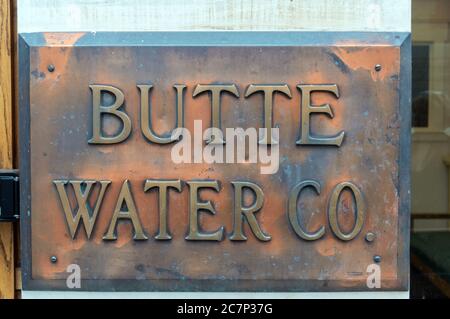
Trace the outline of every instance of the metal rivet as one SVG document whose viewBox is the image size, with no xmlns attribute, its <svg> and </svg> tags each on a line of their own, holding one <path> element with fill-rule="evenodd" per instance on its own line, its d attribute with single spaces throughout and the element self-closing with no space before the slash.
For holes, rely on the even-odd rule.
<svg viewBox="0 0 450 319">
<path fill-rule="evenodd" d="M 381 262 L 381 256 L 377 255 L 376 254 L 373 258 L 374 262 L 379 263 Z"/>
<path fill-rule="evenodd" d="M 373 233 L 372 232 L 368 232 L 365 237 L 365 240 L 368 242 L 373 242 L 375 239 L 376 235 Z"/>
<path fill-rule="evenodd" d="M 55 66 L 52 64 L 48 65 L 48 68 L 47 68 L 49 72 L 53 72 L 55 70 Z"/>
<path fill-rule="evenodd" d="M 55 256 L 51 256 L 50 260 L 52 263 L 56 263 L 57 261 L 57 257 Z"/>
<path fill-rule="evenodd" d="M 381 71 L 382 68 L 380 64 L 376 64 L 375 66 L 375 70 L 378 72 Z"/>
</svg>

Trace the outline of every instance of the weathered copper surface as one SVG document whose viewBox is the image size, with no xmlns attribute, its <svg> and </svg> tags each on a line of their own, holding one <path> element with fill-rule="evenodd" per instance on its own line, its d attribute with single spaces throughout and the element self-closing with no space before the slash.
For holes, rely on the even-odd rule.
<svg viewBox="0 0 450 319">
<path fill-rule="evenodd" d="M 284 43 L 281 35 L 267 34 L 254 43 L 249 40 L 253 34 L 216 35 L 220 40 L 211 41 L 209 35 L 190 43 L 190 34 L 179 35 L 182 40 L 171 41 L 170 35 L 128 34 L 46 34 L 23 35 L 21 42 L 21 173 L 28 183 L 22 186 L 22 205 L 24 241 L 24 289 L 66 289 L 67 265 L 76 264 L 81 266 L 82 290 L 293 291 L 366 290 L 367 269 L 377 255 L 381 256 L 381 290 L 405 290 L 408 286 L 408 195 L 409 179 L 407 155 L 409 149 L 408 68 L 409 37 L 402 34 L 309 34 L 303 39 L 301 33 L 293 33 Z M 235 83 L 241 97 L 223 93 L 221 100 L 221 127 L 263 127 L 263 98 L 260 92 L 245 98 L 243 94 L 250 84 L 288 84 L 292 98 L 277 93 L 273 101 L 273 124 L 280 129 L 280 168 L 275 175 L 261 175 L 258 164 L 173 164 L 170 157 L 171 145 L 149 143 L 140 130 L 140 99 L 137 84 L 152 84 L 151 98 L 152 128 L 160 134 L 173 130 L 176 113 L 174 84 L 185 84 L 184 125 L 192 131 L 195 119 L 202 119 L 205 127 L 212 120 L 209 94 L 192 95 L 196 84 Z M 54 180 L 111 180 L 90 239 L 81 225 L 74 239 L 70 235 Z M 87 143 L 92 134 L 92 84 L 110 85 L 122 90 L 125 97 L 125 109 L 132 121 L 132 135 L 122 143 L 110 145 L 96 145 Z M 345 242 L 333 234 L 328 217 L 332 190 L 341 182 L 352 182 L 360 189 L 366 208 L 362 229 L 355 238 Z M 269 241 L 259 241 L 244 222 L 245 241 L 231 241 L 229 237 L 233 230 L 233 181 L 250 181 L 260 186 L 265 196 L 262 209 L 255 215 L 262 229 L 272 237 Z M 345 136 L 341 146 L 319 145 L 296 145 L 300 133 L 301 93 L 296 87 L 301 84 L 337 84 L 339 97 L 323 92 L 312 93 L 313 105 L 330 104 L 334 114 L 332 119 L 324 114 L 311 114 L 311 131 L 318 135 L 332 136 L 344 130 Z M 199 213 L 201 230 L 212 232 L 224 226 L 223 241 L 190 241 L 185 239 L 188 233 L 189 190 L 186 180 L 219 180 L 220 191 L 202 190 L 200 198 L 214 202 L 217 214 Z M 119 221 L 116 241 L 104 241 L 122 183 L 129 180 L 140 221 L 148 240 L 135 241 L 130 221 Z M 183 183 L 181 193 L 171 188 L 168 192 L 168 224 L 172 240 L 154 240 L 158 230 L 158 191 L 144 191 L 145 179 L 180 179 Z M 312 233 L 324 225 L 325 233 L 319 240 L 307 241 L 296 235 L 289 221 L 288 212 L 289 192 L 298 182 L 312 179 L 320 184 L 320 196 L 309 187 L 302 192 L 297 206 L 300 224 Z M 339 199 L 337 209 L 338 222 L 343 232 L 350 232 L 355 222 L 355 201 L 347 189 Z M 104 121 L 105 132 L 117 130 L 116 121 Z M 364 240 L 368 232 L 376 235 L 373 241 Z M 47 69 L 50 64 L 56 68 L 52 73 Z M 50 262 L 52 255 L 57 257 L 57 263 Z M 382 66 L 380 71 L 375 70 L 376 63 Z"/>
</svg>

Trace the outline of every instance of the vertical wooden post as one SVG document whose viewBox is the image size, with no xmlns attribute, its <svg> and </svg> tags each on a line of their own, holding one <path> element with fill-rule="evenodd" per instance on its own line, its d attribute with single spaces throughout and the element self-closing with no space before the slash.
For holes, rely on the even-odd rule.
<svg viewBox="0 0 450 319">
<path fill-rule="evenodd" d="M 12 168 L 13 164 L 13 151 L 12 106 L 12 60 L 11 11 L 10 0 L 0 0 L 0 168 Z M 15 288 L 14 239 L 14 224 L 9 223 L 0 223 L 0 298 L 14 298 Z"/>
</svg>

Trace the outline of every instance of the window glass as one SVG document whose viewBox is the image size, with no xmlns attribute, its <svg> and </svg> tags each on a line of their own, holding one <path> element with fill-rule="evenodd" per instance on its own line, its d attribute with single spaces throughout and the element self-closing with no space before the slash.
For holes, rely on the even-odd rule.
<svg viewBox="0 0 450 319">
<path fill-rule="evenodd" d="M 450 298 L 450 225 L 449 202 L 450 160 L 450 96 L 450 0 L 412 0 L 412 168 L 412 187 L 411 258 L 411 298 Z"/>
</svg>

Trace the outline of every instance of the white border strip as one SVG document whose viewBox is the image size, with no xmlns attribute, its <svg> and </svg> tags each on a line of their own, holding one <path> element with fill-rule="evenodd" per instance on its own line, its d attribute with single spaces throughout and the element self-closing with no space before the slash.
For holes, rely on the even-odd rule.
<svg viewBox="0 0 450 319">
<path fill-rule="evenodd" d="M 198 292 L 93 292 L 71 291 L 22 291 L 22 298 L 27 299 L 237 299 L 235 300 L 244 299 L 409 299 L 409 291 L 361 292 L 322 292 L 300 293 L 244 293 Z"/>
<path fill-rule="evenodd" d="M 411 0 L 260 0 L 256 1 L 242 0 L 147 0 L 19 0 L 18 5 L 18 32 L 123 31 L 203 31 L 222 30 L 286 31 L 290 30 L 315 31 L 376 31 L 411 32 Z"/>
</svg>

